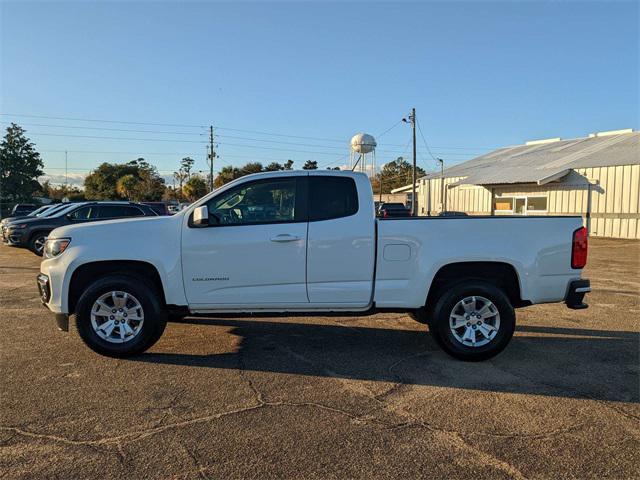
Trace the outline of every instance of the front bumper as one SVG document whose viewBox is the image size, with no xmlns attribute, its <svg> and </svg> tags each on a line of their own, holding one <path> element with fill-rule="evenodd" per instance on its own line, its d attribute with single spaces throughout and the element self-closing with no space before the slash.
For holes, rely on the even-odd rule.
<svg viewBox="0 0 640 480">
<path fill-rule="evenodd" d="M 565 300 L 567 307 L 571 309 L 584 309 L 589 308 L 587 304 L 583 302 L 585 295 L 591 291 L 590 286 L 590 282 L 587 278 L 570 282 Z"/>
<path fill-rule="evenodd" d="M 47 275 L 40 273 L 37 277 L 37 283 L 40 297 L 44 307 L 50 310 L 48 304 L 51 299 L 52 292 L 51 289 L 51 283 Z M 55 319 L 58 329 L 62 331 L 69 331 L 69 314 L 61 313 L 51 312 L 55 314 Z"/>
<path fill-rule="evenodd" d="M 26 236 L 24 229 L 2 228 L 2 239 L 4 243 L 13 246 L 23 246 L 26 242 L 24 241 Z"/>
</svg>

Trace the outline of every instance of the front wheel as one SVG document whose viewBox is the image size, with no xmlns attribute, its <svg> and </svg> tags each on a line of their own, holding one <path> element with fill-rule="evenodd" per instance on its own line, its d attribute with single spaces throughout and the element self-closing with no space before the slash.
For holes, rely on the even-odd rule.
<svg viewBox="0 0 640 480">
<path fill-rule="evenodd" d="M 498 354 L 507 346 L 515 330 L 515 312 L 506 294 L 499 288 L 492 284 L 479 281 L 470 281 L 457 284 L 443 290 L 434 308 L 430 329 L 436 341 L 448 354 L 465 361 L 478 361 L 490 358 Z"/>
<path fill-rule="evenodd" d="M 37 233 L 32 236 L 29 242 L 29 249 L 35 254 L 39 256 L 43 256 L 44 248 L 47 236 L 46 234 L 42 233 Z"/>
<path fill-rule="evenodd" d="M 79 334 L 85 344 L 98 353 L 115 357 L 125 357 L 142 353 L 152 346 L 161 336 L 166 325 L 166 313 L 159 302 L 157 293 L 138 279 L 124 275 L 114 274 L 98 279 L 85 290 L 78 302 L 76 309 L 76 323 Z"/>
</svg>

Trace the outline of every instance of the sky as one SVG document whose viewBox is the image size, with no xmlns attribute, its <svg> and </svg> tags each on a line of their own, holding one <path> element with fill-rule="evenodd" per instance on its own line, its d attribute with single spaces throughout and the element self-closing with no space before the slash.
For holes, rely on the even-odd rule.
<svg viewBox="0 0 640 480">
<path fill-rule="evenodd" d="M 215 127 L 218 157 L 214 169 L 247 163 L 293 160 L 299 169 L 307 159 L 317 160 L 321 168 L 346 164 L 349 138 L 358 131 L 373 134 L 378 139 L 377 164 L 382 164 L 401 156 L 410 159 L 411 126 L 400 121 L 415 106 L 418 120 L 418 164 L 427 170 L 436 169 L 435 156 L 452 165 L 497 148 L 548 137 L 575 138 L 597 131 L 639 127 L 639 2 L 353 2 L 45 2 L 0 2 L 0 7 L 0 119 L 3 129 L 12 121 L 23 126 L 43 157 L 46 173 L 59 182 L 64 172 L 66 149 L 69 178 L 76 182 L 102 162 L 122 162 L 143 156 L 169 178 L 185 155 L 196 159 L 195 170 L 207 170 L 205 152 L 209 124 Z"/>
</svg>

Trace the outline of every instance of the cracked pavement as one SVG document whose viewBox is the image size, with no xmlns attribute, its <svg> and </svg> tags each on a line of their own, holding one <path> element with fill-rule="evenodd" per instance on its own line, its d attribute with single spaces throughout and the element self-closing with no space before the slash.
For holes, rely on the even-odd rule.
<svg viewBox="0 0 640 480">
<path fill-rule="evenodd" d="M 35 285 L 39 259 L 27 251 L 0 246 L 0 309 L 4 334 L 0 340 L 0 478 L 156 478 L 179 479 L 237 478 L 603 478 L 640 478 L 640 386 L 639 382 L 640 242 L 592 238 L 587 276 L 593 282 L 588 311 L 572 311 L 559 304 L 518 309 L 517 333 L 507 350 L 491 361 L 473 364 L 456 361 L 439 350 L 424 327 L 402 314 L 382 314 L 370 317 L 196 318 L 169 324 L 162 339 L 148 353 L 132 359 L 119 360 L 98 356 L 83 345 L 73 327 L 68 334 L 56 331 L 52 317 L 40 304 Z"/>
</svg>

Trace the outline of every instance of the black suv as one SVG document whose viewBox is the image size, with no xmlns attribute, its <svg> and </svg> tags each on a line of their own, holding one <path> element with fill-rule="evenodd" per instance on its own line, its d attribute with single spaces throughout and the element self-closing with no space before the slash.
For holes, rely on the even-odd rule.
<svg viewBox="0 0 640 480">
<path fill-rule="evenodd" d="M 71 224 L 129 217 L 158 216 L 149 206 L 131 202 L 82 202 L 69 205 L 51 216 L 17 220 L 6 225 L 2 232 L 4 242 L 9 245 L 30 249 L 35 254 L 41 256 L 46 238 L 53 229 Z"/>
</svg>

